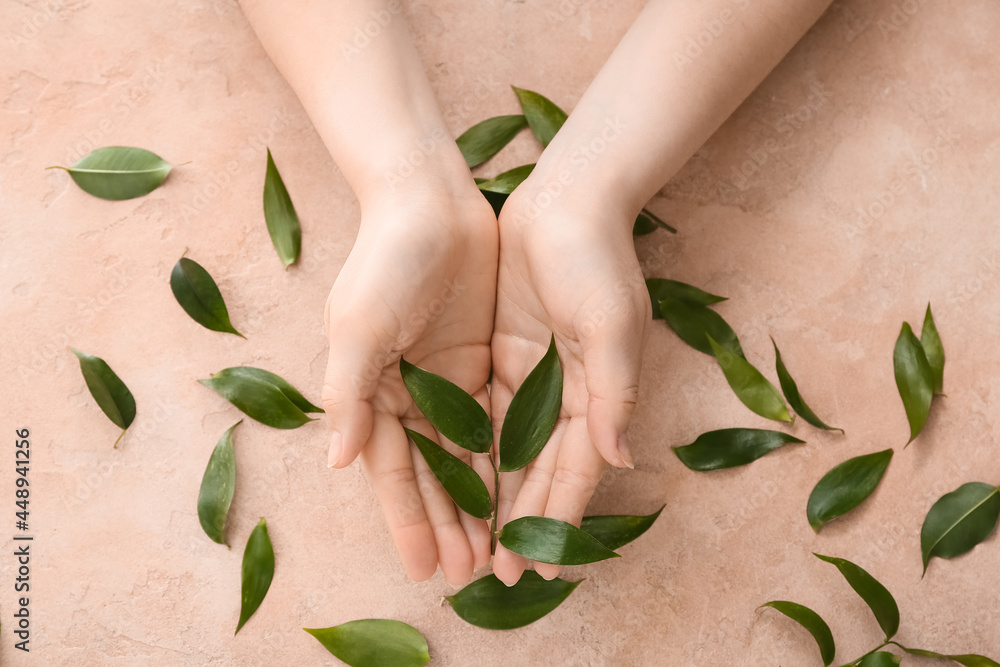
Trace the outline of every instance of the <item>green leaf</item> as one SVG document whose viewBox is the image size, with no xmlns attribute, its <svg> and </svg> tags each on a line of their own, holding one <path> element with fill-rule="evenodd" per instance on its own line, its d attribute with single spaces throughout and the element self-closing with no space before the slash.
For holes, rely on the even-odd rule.
<svg viewBox="0 0 1000 667">
<path fill-rule="evenodd" d="M 659 301 L 670 298 L 694 306 L 706 306 L 727 300 L 728 298 L 711 294 L 691 285 L 676 280 L 656 278 L 650 278 L 645 281 L 650 296 L 652 307 L 652 319 L 663 319 L 660 309 Z"/>
<path fill-rule="evenodd" d="M 932 380 L 932 389 L 934 394 L 941 394 L 943 390 L 943 373 L 945 361 L 945 352 L 933 318 L 929 302 L 928 304 L 922 329 L 920 342 L 931 370 Z"/>
<path fill-rule="evenodd" d="M 204 532 L 216 543 L 228 545 L 225 536 L 228 514 L 233 497 L 236 479 L 236 463 L 232 435 L 241 420 L 228 429 L 215 445 L 202 479 L 197 505 L 199 519 Z"/>
<path fill-rule="evenodd" d="M 815 612 L 807 607 L 793 602 L 785 601 L 772 601 L 761 605 L 774 608 L 799 624 L 812 634 L 819 647 L 824 666 L 830 665 L 835 655 L 835 643 L 829 627 L 823 619 Z"/>
<path fill-rule="evenodd" d="M 274 554 L 265 519 L 262 517 L 251 533 L 244 551 L 241 572 L 241 609 L 239 622 L 235 634 L 239 631 L 259 607 L 267 593 L 273 578 L 275 563 Z"/>
<path fill-rule="evenodd" d="M 757 369 L 744 358 L 719 345 L 709 334 L 708 340 L 728 382 L 737 397 L 749 408 L 757 414 L 770 419 L 781 421 L 792 421 L 784 402 L 777 390 Z"/>
<path fill-rule="evenodd" d="M 867 571 L 846 559 L 826 556 L 814 553 L 816 557 L 824 561 L 835 565 L 856 593 L 863 599 L 872 611 L 878 623 L 885 634 L 888 642 L 898 631 L 900 621 L 898 605 L 889 591 Z"/>
<path fill-rule="evenodd" d="M 665 505 L 653 514 L 643 516 L 637 515 L 603 515 L 585 516 L 582 520 L 580 529 L 592 536 L 609 549 L 615 550 L 633 541 L 643 534 L 650 528 L 660 515 Z"/>
<path fill-rule="evenodd" d="M 171 289 L 177 301 L 189 316 L 204 327 L 213 331 L 231 333 L 246 338 L 231 325 L 226 305 L 216 283 L 209 273 L 198 263 L 182 256 L 173 268 L 170 279 Z"/>
<path fill-rule="evenodd" d="M 470 624 L 487 629 L 503 630 L 519 628 L 535 622 L 557 608 L 581 582 L 570 582 L 560 579 L 546 580 L 532 570 L 526 570 L 514 586 L 508 587 L 492 574 L 472 582 L 456 594 L 445 597 L 458 616 Z"/>
<path fill-rule="evenodd" d="M 877 651 L 864 657 L 860 662 L 857 667 L 897 667 L 900 663 L 900 657 L 892 653 L 884 651 Z"/>
<path fill-rule="evenodd" d="M 500 532 L 498 540 L 504 547 L 529 559 L 538 562 L 563 565 L 581 565 L 620 556 L 589 534 L 567 522 L 546 517 L 528 516 L 507 523 Z"/>
<path fill-rule="evenodd" d="M 533 91 L 512 87 L 517 96 L 522 109 L 532 132 L 543 148 L 547 147 L 552 139 L 567 119 L 567 114 L 547 98 Z"/>
<path fill-rule="evenodd" d="M 968 667 L 1000 667 L 1000 663 L 986 657 L 975 654 L 948 655 L 926 650 L 909 648 L 896 644 L 898 646 L 906 652 L 910 654 L 925 657 L 951 660 Z"/>
<path fill-rule="evenodd" d="M 453 455 L 425 436 L 409 429 L 404 429 L 409 437 L 415 443 L 431 470 L 450 496 L 462 510 L 475 517 L 486 519 L 492 516 L 492 504 L 488 489 L 479 474 L 465 462 Z"/>
<path fill-rule="evenodd" d="M 453 383 L 442 377 L 413 365 L 401 357 L 400 371 L 405 386 L 417 406 L 439 433 L 457 445 L 472 452 L 484 453 L 489 451 L 493 438 L 491 421 L 483 407 L 469 394 Z"/>
<path fill-rule="evenodd" d="M 230 369 L 225 370 L 208 379 L 199 380 L 200 383 L 214 390 L 248 416 L 257 421 L 266 425 L 282 429 L 293 429 L 315 420 L 308 417 L 275 385 L 256 377 L 239 373 L 227 373 Z"/>
<path fill-rule="evenodd" d="M 490 179 L 476 179 L 478 187 L 481 191 L 508 195 L 527 178 L 535 167 L 534 163 L 519 166 L 504 172 Z"/>
<path fill-rule="evenodd" d="M 921 548 L 924 574 L 932 557 L 953 558 L 966 553 L 989 537 L 995 529 L 1000 515 L 1000 487 L 978 482 L 964 484 L 954 491 L 944 495 L 931 507 L 924 521 L 921 531 Z"/>
<path fill-rule="evenodd" d="M 782 391 L 792 409 L 808 423 L 823 430 L 838 430 L 844 433 L 843 429 L 826 425 L 811 409 L 800 395 L 797 385 L 785 366 L 778 348 L 772 337 L 772 342 L 776 356 L 776 369 Z"/>
<path fill-rule="evenodd" d="M 553 337 L 547 351 L 543 357 L 528 375 L 512 399 L 501 429 L 499 445 L 500 472 L 509 472 L 522 469 L 537 456 L 548 441 L 555 427 L 561 407 L 563 382 L 561 366 Z"/>
<path fill-rule="evenodd" d="M 488 190 L 479 190 L 487 201 L 488 201 L 493 209 L 496 216 L 500 215 L 503 206 L 509 195 L 504 193 L 493 192 Z"/>
<path fill-rule="evenodd" d="M 528 126 L 527 121 L 524 115 L 504 115 L 490 118 L 474 125 L 457 138 L 456 142 L 469 167 L 473 168 L 489 160 L 503 148 L 522 130 Z"/>
<path fill-rule="evenodd" d="M 824 524 L 847 513 L 859 505 L 870 496 L 882 478 L 893 454 L 892 449 L 852 458 L 836 466 L 823 476 L 812 491 L 807 504 L 807 518 L 814 531 L 819 532 Z"/>
<path fill-rule="evenodd" d="M 240 378 L 267 383 L 274 386 L 294 405 L 303 412 L 320 413 L 325 412 L 322 408 L 310 402 L 295 388 L 280 376 L 260 368 L 244 366 L 226 368 L 217 373 L 213 374 L 212 378 L 230 380 L 236 378 Z"/>
<path fill-rule="evenodd" d="M 896 384 L 905 409 L 911 432 L 908 444 L 917 437 L 926 423 L 933 394 L 933 376 L 932 371 L 920 342 L 912 332 L 909 324 L 904 322 L 895 346 L 893 358 Z"/>
<path fill-rule="evenodd" d="M 637 217 L 633 227 L 633 236 L 647 235 L 658 229 L 664 229 L 671 233 L 676 234 L 677 230 L 673 227 L 667 224 L 661 219 L 653 213 L 647 209 L 643 208 Z"/>
<path fill-rule="evenodd" d="M 72 352 L 77 356 L 84 379 L 91 394 L 103 412 L 114 424 L 123 429 L 122 433 L 116 441 L 115 447 L 135 418 L 136 410 L 134 398 L 128 388 L 103 359 L 83 353 L 71 347 Z"/>
<path fill-rule="evenodd" d="M 382 667 L 388 665 L 395 667 L 419 667 L 428 663 L 430 659 L 427 642 L 421 633 L 410 625 L 399 621 L 383 619 L 367 619 L 348 622 L 337 626 L 320 629 L 303 628 L 318 640 L 331 654 L 352 667 Z"/>
<path fill-rule="evenodd" d="M 736 467 L 748 464 L 788 443 L 801 443 L 805 442 L 786 433 L 770 430 L 743 428 L 727 428 L 701 434 L 694 442 L 688 445 L 673 448 L 674 452 L 685 466 L 694 471 L 706 471 Z"/>
<path fill-rule="evenodd" d="M 736 334 L 727 322 L 714 311 L 701 305 L 697 305 L 672 297 L 659 300 L 658 311 L 670 328 L 688 345 L 703 353 L 714 356 L 712 347 L 708 340 L 709 336 L 717 341 L 723 348 L 740 357 L 745 356 Z"/>
<path fill-rule="evenodd" d="M 286 269 L 298 259 L 301 251 L 301 229 L 298 217 L 290 197 L 268 148 L 266 174 L 263 197 L 264 216 L 270 237 L 279 257 Z"/>
<path fill-rule="evenodd" d="M 90 194 L 106 200 L 127 200 L 145 195 L 159 187 L 164 181 L 171 170 L 171 166 L 156 154 L 141 148 L 118 146 L 110 146 L 96 149 L 79 160 L 70 167 L 48 167 L 63 169 L 68 172 L 79 187 Z"/>
</svg>

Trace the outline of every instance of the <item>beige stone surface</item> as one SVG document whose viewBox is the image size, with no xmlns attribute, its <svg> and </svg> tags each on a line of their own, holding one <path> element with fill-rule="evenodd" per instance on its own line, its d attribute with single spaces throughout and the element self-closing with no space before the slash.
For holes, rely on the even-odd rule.
<svg viewBox="0 0 1000 667">
<path fill-rule="evenodd" d="M 417 585 L 403 575 L 369 486 L 358 469 L 327 470 L 323 422 L 284 432 L 246 421 L 236 434 L 239 477 L 230 522 L 231 551 L 208 540 L 199 527 L 194 500 L 214 441 L 241 415 L 195 380 L 230 365 L 258 365 L 277 371 L 317 400 L 327 353 L 321 318 L 326 294 L 350 250 L 359 219 L 357 203 L 288 87 L 268 61 L 234 1 L 6 0 L 0 4 L 0 398 L 4 444 L 0 453 L 2 665 L 292 665 L 337 663 L 302 629 L 369 617 L 399 618 L 422 630 L 438 665 L 819 665 L 816 647 L 804 631 L 760 603 L 783 598 L 807 604 L 827 618 L 838 640 L 838 665 L 881 641 L 874 619 L 832 567 L 812 557 L 813 551 L 850 558 L 887 584 L 902 607 L 901 642 L 948 652 L 978 652 L 1000 658 L 1000 544 L 996 535 L 962 559 L 935 562 L 921 580 L 919 526 L 934 499 L 968 481 L 999 483 L 1000 331 L 1000 211 L 999 6 L 989 2 L 839 1 L 757 91 L 649 205 L 681 231 L 636 240 L 646 275 L 679 278 L 731 298 L 717 309 L 738 330 L 750 360 L 773 378 L 773 335 L 809 402 L 848 435 L 820 433 L 799 420 L 790 431 L 805 440 L 741 469 L 700 475 L 683 468 L 669 449 L 716 427 L 769 427 L 737 402 L 716 365 L 657 323 L 649 340 L 640 404 L 631 434 L 637 470 L 608 472 L 590 507 L 594 513 L 649 512 L 666 503 L 661 520 L 619 560 L 571 569 L 567 577 L 587 579 L 557 612 L 526 629 L 495 633 L 466 625 L 440 599 L 452 591 L 440 575 Z M 535 89 L 571 109 L 640 7 L 637 0 L 446 0 L 406 5 L 422 56 L 455 135 L 479 119 L 517 110 L 509 84 Z M 902 321 L 918 325 L 930 300 L 948 353 L 945 388 L 923 435 L 904 451 L 908 428 L 892 377 L 892 348 Z M 94 147 L 142 145 L 178 166 L 162 188 L 141 199 L 111 203 L 84 194 L 58 169 Z M 880 488 L 862 508 L 815 535 L 805 520 L 806 498 L 821 474 L 848 457 L 892 447 L 897 453 Z M 31 654 L 13 650 L 14 429 L 31 429 Z M 217 278 L 243 339 L 202 330 L 181 311 L 168 288 L 169 270 L 185 249 Z M 260 211 L 266 146 L 270 146 L 300 213 L 304 232 L 302 261 L 285 273 L 270 244 Z M 117 430 L 93 404 L 68 345 L 105 357 L 136 394 L 139 417 L 116 450 Z M 267 516 L 277 555 L 275 582 L 257 614 L 237 637 L 240 559 L 245 538 L 260 516 Z M 532 160 L 538 149 L 523 135 L 484 174 Z M 726 33 L 701 36 L 705 50 Z M 907 656 L 904 665 L 935 664 Z"/>
</svg>

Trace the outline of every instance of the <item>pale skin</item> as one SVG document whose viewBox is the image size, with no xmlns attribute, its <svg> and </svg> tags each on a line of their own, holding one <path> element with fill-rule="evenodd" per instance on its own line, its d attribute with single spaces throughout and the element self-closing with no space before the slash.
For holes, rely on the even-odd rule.
<svg viewBox="0 0 1000 667">
<path fill-rule="evenodd" d="M 543 354 L 553 333 L 564 370 L 563 408 L 555 432 L 539 457 L 520 472 L 502 474 L 498 500 L 499 526 L 518 517 L 538 514 L 578 524 L 606 466 L 633 467 L 626 433 L 639 393 L 639 369 L 651 310 L 630 233 L 636 214 L 751 92 L 825 10 L 830 0 L 650 0 L 524 182 L 508 199 L 498 219 L 480 194 L 452 137 L 466 128 L 447 128 L 411 39 L 399 3 L 391 0 L 242 0 L 243 9 L 268 54 L 296 93 L 360 203 L 362 219 L 357 241 L 329 295 L 326 320 L 331 352 L 322 398 L 332 430 L 329 465 L 341 469 L 359 458 L 381 504 L 404 569 L 415 581 L 429 578 L 439 567 L 449 583 L 459 587 L 491 559 L 490 526 L 455 507 L 402 429 L 417 429 L 474 466 L 492 489 L 493 473 L 486 455 L 472 455 L 442 438 L 415 408 L 398 375 L 399 357 L 446 377 L 474 395 L 492 416 L 497 434 L 514 392 Z M 512 586 L 531 563 L 498 545 L 492 567 L 498 578 Z M 381 27 L 364 47 L 346 56 L 340 48 L 374 20 Z M 684 60 L 685 47 L 711 22 L 717 32 L 696 57 Z M 557 577 L 560 567 L 536 562 L 534 569 L 545 578 Z"/>
</svg>

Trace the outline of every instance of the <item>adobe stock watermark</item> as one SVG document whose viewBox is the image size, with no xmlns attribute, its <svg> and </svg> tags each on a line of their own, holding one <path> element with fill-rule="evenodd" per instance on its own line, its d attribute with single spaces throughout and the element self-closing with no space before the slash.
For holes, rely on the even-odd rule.
<svg viewBox="0 0 1000 667">
<path fill-rule="evenodd" d="M 66 0 L 48 0 L 41 9 L 24 18 L 21 23 L 7 36 L 9 45 L 13 47 L 20 47 L 32 40 L 58 16 L 70 3 Z"/>
<path fill-rule="evenodd" d="M 749 6 L 751 0 L 732 0 L 735 8 L 726 8 L 720 11 L 718 15 L 713 18 L 704 20 L 702 27 L 698 32 L 686 38 L 684 47 L 674 52 L 673 58 L 677 71 L 683 71 L 686 67 L 691 65 L 704 54 L 727 29 L 729 25 L 735 24 L 738 10 L 742 10 Z"/>
<path fill-rule="evenodd" d="M 886 18 L 881 18 L 875 23 L 883 39 L 887 39 L 892 34 L 901 31 L 927 2 L 927 0 L 904 0 L 895 3 Z"/>
<path fill-rule="evenodd" d="M 404 12 L 401 0 L 390 0 L 384 9 L 371 11 L 367 20 L 361 25 L 355 28 L 353 36 L 349 41 L 341 41 L 340 50 L 345 62 L 349 62 L 354 58 L 360 55 L 373 41 L 379 37 L 392 21 L 394 17 Z"/>
</svg>

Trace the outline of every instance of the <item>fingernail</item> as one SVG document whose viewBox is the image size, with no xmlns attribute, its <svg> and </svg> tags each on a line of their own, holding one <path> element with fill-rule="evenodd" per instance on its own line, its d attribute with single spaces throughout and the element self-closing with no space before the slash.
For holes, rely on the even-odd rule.
<svg viewBox="0 0 1000 667">
<path fill-rule="evenodd" d="M 622 433 L 619 437 L 618 444 L 619 453 L 624 465 L 630 469 L 634 469 L 634 463 L 629 449 L 627 435 L 626 433 Z"/>
<path fill-rule="evenodd" d="M 339 461 L 343 450 L 343 438 L 339 431 L 334 431 L 331 437 L 328 455 L 328 468 L 334 468 Z"/>
</svg>

